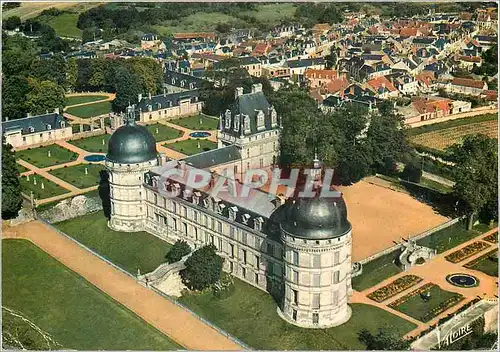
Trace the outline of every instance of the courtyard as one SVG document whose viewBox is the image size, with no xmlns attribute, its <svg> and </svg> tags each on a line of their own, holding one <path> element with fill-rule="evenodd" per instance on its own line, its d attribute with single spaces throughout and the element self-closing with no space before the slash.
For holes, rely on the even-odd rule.
<svg viewBox="0 0 500 352">
<path fill-rule="evenodd" d="M 195 116 L 184 117 L 179 119 L 171 120 L 169 122 L 191 130 L 198 131 L 204 131 L 215 130 L 218 128 L 219 120 L 215 118 L 204 114 L 194 115 Z"/>
<path fill-rule="evenodd" d="M 47 179 L 42 176 L 34 174 L 27 176 L 21 176 L 20 179 L 22 191 L 28 196 L 33 192 L 34 199 L 41 199 L 48 198 L 64 194 L 69 192 L 68 190 Z"/>
<path fill-rule="evenodd" d="M 111 136 L 112 135 L 106 134 L 101 135 L 84 138 L 69 141 L 67 142 L 75 146 L 88 152 L 101 153 L 107 153 L 108 142 Z"/>
<path fill-rule="evenodd" d="M 76 95 L 72 96 L 67 96 L 66 99 L 66 106 L 70 106 L 88 103 L 100 101 L 107 99 L 109 97 L 106 95 Z"/>
<path fill-rule="evenodd" d="M 144 125 L 153 136 L 155 138 L 156 142 L 160 142 L 167 141 L 173 139 L 180 138 L 183 134 L 183 132 L 181 131 L 159 123 L 155 123 L 157 124 L 154 124 Z"/>
<path fill-rule="evenodd" d="M 7 239 L 2 241 L 2 304 L 21 313 L 43 330 L 48 332 L 61 346 L 57 349 L 74 350 L 175 350 L 181 347 L 126 308 L 28 241 L 16 239 Z"/>
<path fill-rule="evenodd" d="M 78 154 L 60 146 L 56 144 L 34 148 L 29 148 L 24 150 L 16 151 L 15 154 L 16 158 L 21 159 L 35 166 L 40 168 L 44 168 L 73 161 L 78 158 Z"/>
<path fill-rule="evenodd" d="M 64 181 L 69 183 L 78 188 L 82 189 L 98 185 L 100 180 L 100 171 L 104 169 L 103 165 L 97 164 L 81 164 L 73 166 L 60 168 L 50 171 L 50 174 Z"/>
<path fill-rule="evenodd" d="M 171 143 L 167 143 L 162 146 L 169 148 L 186 155 L 192 155 L 215 149 L 217 148 L 217 143 L 211 141 L 206 139 L 193 139 L 189 138 L 184 140 L 178 141 Z"/>
<path fill-rule="evenodd" d="M 82 118 L 88 118 L 102 115 L 110 113 L 112 110 L 112 105 L 110 101 L 101 102 L 84 105 L 67 108 L 66 112 L 71 115 Z"/>
</svg>

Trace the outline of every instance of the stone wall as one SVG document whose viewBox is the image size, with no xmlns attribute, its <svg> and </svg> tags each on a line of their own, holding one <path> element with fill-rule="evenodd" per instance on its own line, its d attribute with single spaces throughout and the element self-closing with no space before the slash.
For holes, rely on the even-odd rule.
<svg viewBox="0 0 500 352">
<path fill-rule="evenodd" d="M 84 195 L 79 195 L 72 198 L 65 199 L 58 203 L 54 207 L 40 212 L 39 215 L 47 221 L 51 223 L 55 223 L 81 216 L 94 212 L 99 211 L 103 209 L 102 202 L 99 196 L 92 197 L 88 197 Z"/>
</svg>

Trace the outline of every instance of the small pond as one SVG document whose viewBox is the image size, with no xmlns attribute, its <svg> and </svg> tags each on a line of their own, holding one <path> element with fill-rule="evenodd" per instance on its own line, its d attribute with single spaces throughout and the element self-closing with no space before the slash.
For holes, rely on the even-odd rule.
<svg viewBox="0 0 500 352">
<path fill-rule="evenodd" d="M 210 136 L 211 134 L 208 132 L 203 132 L 199 131 L 201 132 L 193 132 L 189 134 L 191 137 L 200 138 L 205 138 Z"/>
<path fill-rule="evenodd" d="M 447 276 L 446 279 L 448 282 L 455 286 L 464 288 L 468 288 L 477 286 L 479 284 L 479 280 L 475 277 L 471 275 L 467 274 L 460 273 L 456 274 L 452 274 Z"/>
<path fill-rule="evenodd" d="M 92 154 L 84 157 L 85 162 L 86 161 L 93 162 L 100 162 L 105 160 L 105 155 L 96 154 Z"/>
</svg>

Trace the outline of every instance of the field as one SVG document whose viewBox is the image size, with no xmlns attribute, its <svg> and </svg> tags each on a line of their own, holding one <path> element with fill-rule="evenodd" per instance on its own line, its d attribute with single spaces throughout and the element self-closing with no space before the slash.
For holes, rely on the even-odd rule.
<svg viewBox="0 0 500 352">
<path fill-rule="evenodd" d="M 66 106 L 69 106 L 91 102 L 103 100 L 107 99 L 107 95 L 77 95 L 79 96 L 74 96 L 66 97 Z"/>
<path fill-rule="evenodd" d="M 7 11 L 3 11 L 2 16 L 3 19 L 13 16 L 17 16 L 24 20 L 38 16 L 42 11 L 53 7 L 62 10 L 70 10 L 73 12 L 80 12 L 86 9 L 97 6 L 99 3 L 89 3 L 67 2 L 22 2 L 20 7 L 15 8 Z"/>
<path fill-rule="evenodd" d="M 194 115 L 196 116 L 191 116 L 169 121 L 169 122 L 192 130 L 199 131 L 204 131 L 215 130 L 218 128 L 219 120 L 216 118 L 210 117 L 206 115 Z"/>
<path fill-rule="evenodd" d="M 200 12 L 188 16 L 178 20 L 165 21 L 165 25 L 155 25 L 153 26 L 161 36 L 179 32 L 203 32 L 214 31 L 218 23 L 236 23 L 239 21 L 232 16 L 221 13 L 215 12 L 210 13 Z"/>
<path fill-rule="evenodd" d="M 434 314 L 430 311 L 437 308 L 446 301 L 453 298 L 459 298 L 461 295 L 450 291 L 442 290 L 439 286 L 435 285 L 429 289 L 431 299 L 425 302 L 419 294 L 418 294 L 410 298 L 405 302 L 398 305 L 394 308 L 399 311 L 425 323 L 430 320 L 435 316 L 439 314 Z M 452 306 L 451 304 L 448 308 Z"/>
<path fill-rule="evenodd" d="M 131 233 L 117 232 L 110 229 L 107 225 L 107 219 L 101 211 L 54 224 L 57 228 L 73 238 L 101 255 L 130 273 L 136 276 L 139 268 L 141 273 L 146 273 L 152 271 L 165 261 L 165 256 L 171 246 L 164 241 L 156 237 L 145 232 Z"/>
<path fill-rule="evenodd" d="M 111 135 L 107 134 L 103 134 L 105 135 L 101 135 L 69 141 L 67 142 L 89 152 L 100 153 L 106 153 L 107 149 L 108 142 L 111 136 Z M 104 139 L 104 144 L 102 143 Z"/>
<path fill-rule="evenodd" d="M 75 160 L 78 158 L 77 154 L 56 144 L 51 145 L 18 151 L 14 152 L 16 157 L 25 161 L 40 168 L 44 168 L 55 165 L 62 164 Z M 50 158 L 48 155 L 50 150 Z"/>
<path fill-rule="evenodd" d="M 79 14 L 77 13 L 63 13 L 57 16 L 48 16 L 44 15 L 37 18 L 40 22 L 45 23 L 52 27 L 56 31 L 56 35 L 63 37 L 77 38 L 80 39 L 82 32 L 76 25 L 78 20 Z"/>
<path fill-rule="evenodd" d="M 417 135 L 411 138 L 412 142 L 431 148 L 439 150 L 443 150 L 448 147 L 456 143 L 460 143 L 466 135 L 475 134 L 483 134 L 493 138 L 498 138 L 498 120 L 490 120 L 492 121 L 487 121 L 453 127 Z"/>
<path fill-rule="evenodd" d="M 111 102 L 108 101 L 104 102 L 87 105 L 69 108 L 65 111 L 68 113 L 75 116 L 83 118 L 88 118 L 101 115 L 106 114 L 111 112 Z"/>
<path fill-rule="evenodd" d="M 288 324 L 278 316 L 276 304 L 269 294 L 240 281 L 235 278 L 235 290 L 228 298 L 218 299 L 210 292 L 202 294 L 189 294 L 181 297 L 179 301 L 216 325 L 246 343 L 252 348 L 262 350 L 337 350 L 352 349 L 363 350 L 365 346 L 358 340 L 357 334 L 361 329 L 366 328 L 375 333 L 379 327 L 389 327 L 401 336 L 413 329 L 415 325 L 386 311 L 372 306 L 361 304 L 351 304 L 353 313 L 351 319 L 346 323 L 338 327 L 327 329 L 304 329 Z"/>
<path fill-rule="evenodd" d="M 430 132 L 456 127 L 495 120 L 498 120 L 498 114 L 484 114 L 471 117 L 451 120 L 442 122 L 439 122 L 431 124 L 418 127 L 414 127 L 406 130 L 407 136 L 414 136 Z"/>
<path fill-rule="evenodd" d="M 164 335 L 75 273 L 26 240 L 9 239 L 2 241 L 2 305 L 20 312 L 43 330 L 51 334 L 62 347 L 57 349 L 74 350 L 172 350 L 180 347 Z"/>
<path fill-rule="evenodd" d="M 70 192 L 68 190 L 41 176 L 32 174 L 33 175 L 29 175 L 29 182 L 26 176 L 20 176 L 20 179 L 22 191 L 24 193 L 28 196 L 30 196 L 30 191 L 32 191 L 35 199 L 43 199 L 48 198 Z M 37 185 L 34 184 L 34 179 L 36 179 Z M 43 182 L 44 189 L 40 188 Z"/>
<path fill-rule="evenodd" d="M 217 143 L 204 139 L 188 139 L 172 143 L 164 144 L 165 147 L 169 148 L 181 153 L 188 155 L 192 155 L 217 148 Z M 198 147 L 199 144 L 199 149 Z"/>
<path fill-rule="evenodd" d="M 97 186 L 99 182 L 100 178 L 99 172 L 105 168 L 101 165 L 97 164 L 82 164 L 78 165 L 72 166 L 71 167 L 55 169 L 49 173 L 54 176 L 75 186 L 81 189 L 87 188 L 93 186 Z M 88 174 L 85 174 L 85 169 L 87 169 Z"/>
<path fill-rule="evenodd" d="M 367 178 L 351 186 L 337 187 L 343 194 L 348 210 L 348 218 L 353 228 L 353 246 L 352 261 L 359 261 L 394 245 L 394 242 L 401 242 L 403 238 L 414 236 L 449 220 L 449 218 L 437 214 L 432 207 L 415 199 L 408 194 L 392 190 L 383 186 L 374 183 L 377 178 Z"/>
<path fill-rule="evenodd" d="M 240 14 L 242 16 L 247 16 L 254 17 L 257 21 L 272 24 L 278 24 L 281 20 L 293 18 L 295 13 L 296 5 L 291 3 L 276 3 L 272 4 L 257 4 L 257 11 L 245 11 Z"/>
<path fill-rule="evenodd" d="M 157 124 L 144 125 L 154 137 L 157 142 L 167 141 L 173 139 L 183 136 L 183 132 L 159 123 L 155 123 Z"/>
</svg>

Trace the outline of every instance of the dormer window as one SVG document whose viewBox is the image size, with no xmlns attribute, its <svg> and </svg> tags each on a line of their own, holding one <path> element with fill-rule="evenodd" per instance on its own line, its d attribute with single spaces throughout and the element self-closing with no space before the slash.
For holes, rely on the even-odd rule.
<svg viewBox="0 0 500 352">
<path fill-rule="evenodd" d="M 258 231 L 261 231 L 262 229 L 262 227 L 264 220 L 262 217 L 256 217 L 258 218 L 254 219 L 254 229 Z"/>
<path fill-rule="evenodd" d="M 49 124 L 46 125 L 47 130 L 51 130 L 51 125 Z"/>
<path fill-rule="evenodd" d="M 234 130 L 235 132 L 239 132 L 240 126 L 240 115 L 238 114 L 239 115 L 235 115 L 234 120 Z"/>
<path fill-rule="evenodd" d="M 222 203 L 219 202 L 217 206 L 217 209 L 216 210 L 218 214 L 222 215 L 224 210 L 226 207 L 226 205 Z"/>
<path fill-rule="evenodd" d="M 181 87 L 184 87 L 185 86 L 185 82 L 183 79 L 180 84 Z"/>
<path fill-rule="evenodd" d="M 172 101 L 168 101 L 168 107 L 172 107 Z"/>
<path fill-rule="evenodd" d="M 193 195 L 192 200 L 194 204 L 198 205 L 200 201 L 201 197 L 201 193 L 197 191 L 193 193 Z"/>
<path fill-rule="evenodd" d="M 204 199 L 203 202 L 203 206 L 208 209 L 210 209 L 211 202 L 209 197 L 208 197 Z"/>
<path fill-rule="evenodd" d="M 171 83 L 172 81 L 172 85 L 175 85 L 176 81 L 175 78 L 172 78 Z"/>
<path fill-rule="evenodd" d="M 65 121 L 61 121 L 60 123 L 60 127 L 63 128 L 67 127 L 65 125 Z"/>
<path fill-rule="evenodd" d="M 226 129 L 230 129 L 231 125 L 231 112 L 230 110 L 226 110 L 225 115 L 225 127 Z"/>
<path fill-rule="evenodd" d="M 158 109 L 161 109 L 161 103 L 156 104 L 158 105 Z"/>
<path fill-rule="evenodd" d="M 229 219 L 233 221 L 235 221 L 237 216 L 238 210 L 239 209 L 235 206 L 229 208 Z"/>
<path fill-rule="evenodd" d="M 30 133 L 34 133 L 35 131 L 34 127 L 33 126 L 29 126 L 28 129 Z"/>
<path fill-rule="evenodd" d="M 190 90 L 191 89 L 194 89 L 194 84 L 191 82 L 189 85 Z"/>
<path fill-rule="evenodd" d="M 151 112 L 152 110 L 152 105 L 148 105 L 148 111 Z"/>
<path fill-rule="evenodd" d="M 250 215 L 248 214 L 243 214 L 242 219 L 243 224 L 248 225 L 248 221 L 250 220 Z"/>
<path fill-rule="evenodd" d="M 264 120 L 265 116 L 262 110 L 259 110 L 257 114 L 257 130 L 261 130 L 265 129 L 265 125 Z"/>
<path fill-rule="evenodd" d="M 251 132 L 250 125 L 250 120 L 249 116 L 245 115 L 244 116 L 244 133 L 247 134 Z"/>
<path fill-rule="evenodd" d="M 275 109 L 273 108 L 275 107 L 271 107 L 270 116 L 271 114 L 271 123 L 272 127 L 276 127 L 277 125 L 277 113 Z"/>
</svg>

